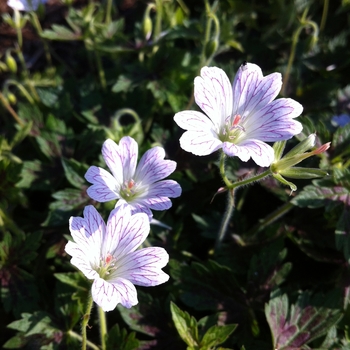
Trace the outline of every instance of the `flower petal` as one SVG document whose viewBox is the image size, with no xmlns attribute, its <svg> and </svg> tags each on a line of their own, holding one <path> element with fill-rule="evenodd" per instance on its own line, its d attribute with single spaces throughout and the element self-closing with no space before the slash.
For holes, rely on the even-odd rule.
<svg viewBox="0 0 350 350">
<path fill-rule="evenodd" d="M 135 177 L 135 181 L 144 184 L 151 184 L 160 180 L 166 177 L 174 171 L 176 167 L 176 162 L 169 160 L 164 160 L 165 154 L 165 150 L 160 147 L 153 147 L 144 154 L 140 160 L 136 170 Z"/>
<path fill-rule="evenodd" d="M 110 311 L 114 310 L 118 303 L 121 303 L 124 307 L 129 308 L 137 304 L 138 302 L 137 296 L 137 292 L 135 286 L 130 282 L 122 278 L 118 278 L 116 281 L 108 282 L 100 278 L 98 278 L 93 282 L 91 291 L 93 300 L 105 311 Z"/>
<path fill-rule="evenodd" d="M 151 209 L 156 210 L 166 210 L 170 208 L 172 204 L 168 197 L 175 198 L 180 196 L 182 191 L 181 187 L 176 181 L 170 180 L 163 180 L 149 186 L 148 192 L 144 196 L 137 199 L 137 202 L 145 205 Z"/>
<path fill-rule="evenodd" d="M 98 273 L 93 269 L 91 264 L 92 258 L 96 255 L 94 251 L 90 247 L 83 244 L 77 244 L 71 241 L 66 244 L 65 249 L 66 253 L 72 256 L 71 261 L 70 259 L 71 264 L 78 268 L 88 279 L 94 279 L 99 277 Z M 89 254 L 92 253 L 92 255 Z"/>
<path fill-rule="evenodd" d="M 231 84 L 226 74 L 222 69 L 215 67 L 203 67 L 201 70 L 201 76 L 194 79 L 194 95 L 197 105 L 207 114 L 214 124 L 216 128 L 216 131 L 219 131 L 220 125 L 225 124 L 226 118 L 230 116 L 232 112 L 232 89 Z"/>
<path fill-rule="evenodd" d="M 71 217 L 69 223 L 70 231 L 75 242 L 68 242 L 65 249 L 68 254 L 72 256 L 71 263 L 82 271 L 86 277 L 91 279 L 96 277 L 96 272 L 92 270 L 92 266 L 98 266 L 100 257 L 100 248 L 103 241 L 106 230 L 106 226 L 102 218 L 95 208 L 91 205 L 84 208 L 84 218 L 76 217 Z"/>
<path fill-rule="evenodd" d="M 250 156 L 256 164 L 262 167 L 268 167 L 273 162 L 274 158 L 274 152 L 272 147 L 265 143 L 259 140 L 246 140 L 237 145 L 233 144 L 229 142 L 224 142 L 223 146 L 223 150 L 227 155 L 231 156 L 235 156 L 239 157 L 243 161 L 248 161 Z"/>
<path fill-rule="evenodd" d="M 208 155 L 215 152 L 217 150 L 222 147 L 222 142 L 218 139 L 216 134 L 212 130 L 204 132 L 200 132 L 188 131 L 183 134 L 180 139 L 180 144 L 181 148 L 188 152 L 190 152 L 196 155 L 201 156 Z"/>
<path fill-rule="evenodd" d="M 232 115 L 240 115 L 242 118 L 242 122 L 251 115 L 271 102 L 278 94 L 281 89 L 282 83 L 282 78 L 280 73 L 273 73 L 265 77 L 264 78 L 260 67 L 254 64 L 248 63 L 245 65 L 240 67 L 235 77 L 233 84 L 233 98 L 234 102 Z"/>
<path fill-rule="evenodd" d="M 303 109 L 302 105 L 293 99 L 280 98 L 272 102 L 267 106 L 257 112 L 247 120 L 245 126 L 247 134 L 247 137 L 268 142 L 272 142 L 289 139 L 302 131 L 303 126 L 299 121 L 292 120 L 301 114 Z"/>
<path fill-rule="evenodd" d="M 91 166 L 86 172 L 85 177 L 88 182 L 92 183 L 94 184 L 87 189 L 87 193 L 89 197 L 99 202 L 105 202 L 119 198 L 120 183 L 118 183 L 114 177 L 104 169 L 95 166 Z"/>
<path fill-rule="evenodd" d="M 150 230 L 149 217 L 143 213 L 137 213 L 131 216 L 131 209 L 129 205 L 120 205 L 111 212 L 107 223 L 106 238 L 104 244 L 103 252 L 111 254 L 117 259 L 118 259 L 127 254 L 136 250 L 144 241 L 148 235 Z"/>
<path fill-rule="evenodd" d="M 138 146 L 136 142 L 132 137 L 126 136 L 121 139 L 118 146 L 114 141 L 110 139 L 106 140 L 103 145 L 102 150 L 102 154 L 104 158 L 107 165 L 115 178 L 122 185 L 124 181 L 132 179 L 134 175 L 136 167 L 138 154 Z"/>
<path fill-rule="evenodd" d="M 130 254 L 123 258 L 121 262 L 122 268 L 118 269 L 118 275 L 128 280 L 135 285 L 146 286 L 155 286 L 166 282 L 169 278 L 169 276 L 161 270 L 169 261 L 169 256 L 165 249 L 157 247 L 147 247 L 149 248 L 144 248 Z"/>
<path fill-rule="evenodd" d="M 176 113 L 174 117 L 174 121 L 183 129 L 197 132 L 213 130 L 214 131 L 215 126 L 211 120 L 204 114 L 200 112 L 188 110 L 189 111 L 184 111 Z"/>
</svg>

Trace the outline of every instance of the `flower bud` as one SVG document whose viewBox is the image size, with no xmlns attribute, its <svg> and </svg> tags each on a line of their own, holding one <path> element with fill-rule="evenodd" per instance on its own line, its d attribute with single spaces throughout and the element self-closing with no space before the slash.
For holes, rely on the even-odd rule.
<svg viewBox="0 0 350 350">
<path fill-rule="evenodd" d="M 13 93 L 9 92 L 8 91 L 6 98 L 7 96 L 7 98 L 10 103 L 10 104 L 14 105 L 16 104 L 17 100 L 16 96 Z"/>
<path fill-rule="evenodd" d="M 11 56 L 10 51 L 7 51 L 5 61 L 7 66 L 10 71 L 10 72 L 15 73 L 17 72 L 17 64 L 14 58 Z"/>
<path fill-rule="evenodd" d="M 146 9 L 145 12 L 142 24 L 142 28 L 143 34 L 146 40 L 148 41 L 150 38 L 152 33 L 153 27 L 152 21 L 150 17 L 150 11 L 153 6 L 154 6 L 153 4 L 149 4 Z"/>
</svg>

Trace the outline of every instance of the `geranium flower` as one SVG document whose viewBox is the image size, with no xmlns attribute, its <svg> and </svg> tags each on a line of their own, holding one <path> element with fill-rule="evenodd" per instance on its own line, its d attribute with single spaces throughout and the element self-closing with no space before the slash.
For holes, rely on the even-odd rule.
<svg viewBox="0 0 350 350">
<path fill-rule="evenodd" d="M 149 232 L 150 227 L 149 220 L 146 214 L 142 213 L 131 214 L 131 208 L 125 205 L 117 208 L 111 212 L 106 225 L 101 216 L 93 206 L 87 206 L 84 210 L 84 218 L 78 217 L 71 217 L 69 222 L 71 234 L 74 240 L 67 243 L 65 251 L 72 256 L 71 263 L 79 269 L 89 279 L 94 280 L 91 291 L 93 300 L 105 311 L 112 311 L 119 302 L 125 307 L 129 308 L 138 303 L 137 292 L 134 285 L 145 286 L 155 286 L 168 281 L 169 276 L 161 270 L 168 262 L 169 256 L 163 248 L 157 247 L 149 247 L 136 250 L 145 240 Z"/>
<path fill-rule="evenodd" d="M 41 3 L 42 4 L 43 4 L 47 2 L 47 0 L 8 0 L 7 3 L 8 6 L 15 10 L 24 11 L 28 12 L 29 11 L 36 11 Z"/>
<path fill-rule="evenodd" d="M 164 160 L 165 152 L 163 148 L 159 147 L 155 147 L 147 151 L 142 157 L 137 167 L 138 147 L 136 141 L 132 138 L 127 136 L 122 138 L 118 145 L 110 139 L 105 141 L 102 148 L 102 155 L 113 176 L 105 170 L 95 166 L 91 166 L 85 175 L 86 180 L 93 184 L 87 190 L 88 195 L 93 199 L 99 202 L 103 202 L 118 199 L 117 206 L 126 203 L 130 205 L 134 212 L 145 212 L 151 219 L 152 213 L 150 209 L 157 210 L 165 210 L 170 208 L 172 204 L 169 197 L 173 198 L 181 196 L 181 188 L 177 182 L 172 180 L 167 180 L 159 181 L 172 173 L 176 167 L 176 162 L 169 160 Z"/>
<path fill-rule="evenodd" d="M 216 67 L 202 67 L 201 76 L 194 79 L 194 95 L 196 103 L 206 114 L 195 111 L 184 111 L 177 113 L 174 117 L 175 122 L 182 128 L 187 130 L 180 139 L 180 144 L 183 149 L 196 155 L 208 155 L 221 148 L 229 156 L 237 156 L 243 161 L 247 161 L 251 158 L 260 166 L 268 166 L 274 161 L 274 153 L 272 147 L 264 142 L 272 142 L 289 139 L 302 131 L 302 125 L 294 119 L 302 113 L 303 108 L 299 103 L 289 98 L 282 98 L 274 100 L 281 88 L 282 84 L 281 74 L 273 73 L 264 77 L 260 68 L 256 64 L 246 63 L 241 65 L 236 75 L 232 86 L 224 71 Z"/>
</svg>

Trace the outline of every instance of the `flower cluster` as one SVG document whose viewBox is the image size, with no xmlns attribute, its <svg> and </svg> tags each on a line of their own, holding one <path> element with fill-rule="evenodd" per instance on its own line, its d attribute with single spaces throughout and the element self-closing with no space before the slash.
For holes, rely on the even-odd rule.
<svg viewBox="0 0 350 350">
<path fill-rule="evenodd" d="M 104 202 L 117 199 L 116 208 L 111 212 L 106 224 L 93 206 L 87 206 L 84 211 L 84 217 L 71 217 L 70 222 L 70 232 L 75 242 L 68 242 L 65 249 L 68 254 L 72 256 L 71 263 L 83 272 L 88 279 L 94 280 L 92 287 L 92 299 L 105 311 L 113 310 L 118 303 L 128 308 L 138 303 L 136 290 L 134 285 L 145 286 L 155 286 L 167 281 L 170 277 L 161 270 L 167 263 L 170 258 L 164 248 L 150 247 L 136 250 L 147 238 L 150 228 L 150 221 L 152 217 L 151 209 L 158 210 L 164 210 L 171 207 L 170 198 L 181 196 L 181 188 L 178 183 L 172 180 L 161 180 L 175 171 L 176 163 L 169 160 L 164 160 L 165 152 L 162 147 L 155 147 L 145 152 L 137 167 L 138 147 L 136 141 L 130 137 L 123 137 L 118 144 L 111 140 L 106 140 L 102 148 L 102 155 L 113 175 L 101 168 L 94 166 L 90 167 L 85 176 L 93 185 L 88 188 L 87 193 L 93 199 L 99 202 Z"/>
<path fill-rule="evenodd" d="M 87 278 L 93 280 L 92 289 L 92 299 L 106 311 L 113 310 L 118 303 L 128 308 L 138 303 L 135 285 L 153 286 L 166 282 L 169 276 L 161 270 L 168 262 L 169 256 L 163 248 L 152 247 L 137 249 L 146 239 L 153 216 L 152 210 L 166 210 L 172 206 L 170 199 L 181 196 L 181 188 L 178 183 L 172 180 L 163 180 L 176 169 L 176 162 L 164 159 L 165 151 L 159 146 L 146 151 L 137 165 L 138 153 L 138 145 L 134 139 L 128 136 L 122 138 L 118 144 L 109 139 L 104 142 L 102 149 L 102 156 L 111 173 L 100 167 L 91 166 L 84 176 L 91 185 L 87 190 L 88 195 L 95 201 L 102 202 L 116 200 L 115 209 L 111 212 L 106 224 L 93 206 L 87 206 L 84 211 L 84 217 L 71 217 L 70 222 L 70 229 L 74 242 L 67 242 L 66 252 L 72 256 L 71 263 L 81 270 Z M 294 119 L 302 113 L 303 107 L 291 98 L 280 98 L 275 100 L 282 86 L 282 79 L 280 73 L 273 73 L 264 77 L 260 68 L 256 64 L 246 63 L 239 68 L 232 87 L 226 74 L 217 67 L 206 67 L 202 68 L 200 77 L 195 77 L 194 90 L 195 101 L 205 114 L 195 111 L 184 111 L 177 113 L 174 117 L 175 122 L 186 131 L 180 139 L 180 144 L 183 149 L 197 155 L 207 155 L 221 149 L 223 155 L 236 156 L 243 161 L 248 161 L 251 157 L 257 165 L 271 168 L 255 179 L 270 175 L 295 190 L 296 186 L 282 177 L 309 178 L 325 176 L 325 172 L 319 169 L 307 168 L 299 168 L 294 166 L 307 157 L 324 152 L 329 147 L 328 143 L 311 152 L 304 153 L 315 146 L 316 135 L 311 135 L 282 157 L 285 141 L 302 131 L 302 124 Z M 226 180 L 226 176 L 220 167 L 221 174 L 228 188 L 232 189 L 246 183 L 255 181 L 253 178 L 233 184 Z M 273 148 L 265 142 L 275 142 Z"/>
</svg>

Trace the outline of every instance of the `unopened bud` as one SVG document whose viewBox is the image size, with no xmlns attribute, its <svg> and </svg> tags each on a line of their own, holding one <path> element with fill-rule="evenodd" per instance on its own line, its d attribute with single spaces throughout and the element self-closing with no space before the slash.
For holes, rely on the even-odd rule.
<svg viewBox="0 0 350 350">
<path fill-rule="evenodd" d="M 150 11 L 153 7 L 154 6 L 153 4 L 149 4 L 146 9 L 145 12 L 142 24 L 142 28 L 143 34 L 146 40 L 149 40 L 151 36 L 153 28 L 152 19 L 151 21 L 150 15 Z"/>
<path fill-rule="evenodd" d="M 7 98 L 10 103 L 10 104 L 14 105 L 16 104 L 17 100 L 16 96 L 13 93 L 9 92 L 8 91 L 6 98 L 7 96 Z"/>
<path fill-rule="evenodd" d="M 17 64 L 14 58 L 11 56 L 10 51 L 7 51 L 5 61 L 8 68 L 12 73 L 16 73 L 17 71 Z"/>
</svg>

